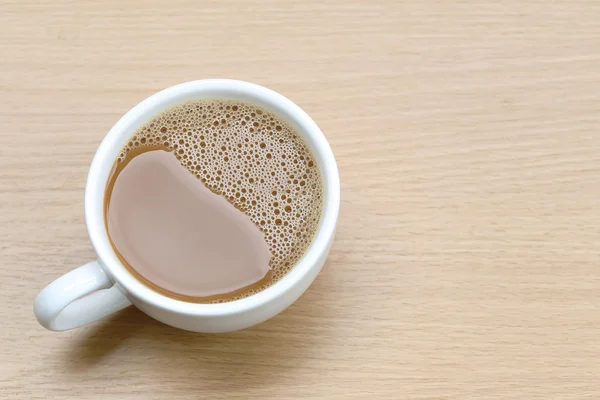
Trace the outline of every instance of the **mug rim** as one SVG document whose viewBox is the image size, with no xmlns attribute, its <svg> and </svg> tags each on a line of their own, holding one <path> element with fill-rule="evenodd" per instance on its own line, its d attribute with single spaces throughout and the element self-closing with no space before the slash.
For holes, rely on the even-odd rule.
<svg viewBox="0 0 600 400">
<path fill-rule="evenodd" d="M 318 260 L 325 253 L 334 234 L 339 211 L 340 193 L 339 173 L 333 153 L 324 135 L 314 121 L 297 105 L 282 95 L 270 89 L 244 81 L 225 79 L 205 79 L 182 83 L 162 90 L 144 99 L 122 116 L 106 135 L 97 150 L 90 167 L 85 190 L 85 217 L 89 237 L 104 270 L 114 282 L 135 298 L 162 309 L 186 315 L 203 316 L 220 316 L 246 312 L 272 302 L 286 293 L 314 268 L 319 266 Z M 104 206 L 105 188 L 114 163 L 123 146 L 137 128 L 163 110 L 186 101 L 201 98 L 229 98 L 248 101 L 268 109 L 292 124 L 301 135 L 314 155 L 322 176 L 324 195 L 321 220 L 311 243 L 305 253 L 292 269 L 276 283 L 257 293 L 241 299 L 218 304 L 191 303 L 169 297 L 155 291 L 141 283 L 122 265 L 110 244 L 105 226 Z"/>
</svg>

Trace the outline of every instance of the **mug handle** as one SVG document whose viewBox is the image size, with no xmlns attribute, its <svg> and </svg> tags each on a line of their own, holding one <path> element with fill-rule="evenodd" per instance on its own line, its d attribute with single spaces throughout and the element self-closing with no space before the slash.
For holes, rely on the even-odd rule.
<svg viewBox="0 0 600 400">
<path fill-rule="evenodd" d="M 39 323 L 45 328 L 55 331 L 63 331 L 83 326 L 129 306 L 131 303 L 118 288 L 116 284 L 112 283 L 97 261 L 92 261 L 58 278 L 43 289 L 37 296 L 34 302 L 34 313 Z"/>
</svg>

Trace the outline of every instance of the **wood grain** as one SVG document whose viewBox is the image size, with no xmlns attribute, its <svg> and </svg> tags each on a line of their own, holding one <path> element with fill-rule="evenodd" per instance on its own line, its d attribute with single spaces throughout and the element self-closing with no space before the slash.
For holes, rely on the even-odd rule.
<svg viewBox="0 0 600 400">
<path fill-rule="evenodd" d="M 3 1 L 0 6 L 0 244 L 0 398 L 275 399 L 599 399 L 600 390 L 600 3 L 594 0 L 418 1 L 147 1 Z M 239 78 L 267 86 L 291 98 L 312 116 L 329 139 L 340 166 L 343 200 L 337 239 L 325 268 L 309 291 L 286 312 L 255 328 L 226 335 L 192 334 L 161 325 L 133 308 L 85 328 L 59 334 L 41 329 L 32 315 L 32 299 L 47 282 L 94 257 L 83 221 L 83 192 L 88 165 L 102 137 L 124 112 L 151 93 L 180 82 L 209 77 Z"/>
</svg>

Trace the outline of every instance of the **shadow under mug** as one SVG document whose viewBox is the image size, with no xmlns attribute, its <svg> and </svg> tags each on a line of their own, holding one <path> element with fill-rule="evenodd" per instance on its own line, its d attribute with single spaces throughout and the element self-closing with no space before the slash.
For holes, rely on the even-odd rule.
<svg viewBox="0 0 600 400">
<path fill-rule="evenodd" d="M 85 191 L 85 217 L 89 236 L 98 258 L 58 278 L 39 293 L 34 302 L 34 313 L 40 324 L 50 330 L 61 331 L 83 326 L 133 304 L 151 317 L 169 325 L 186 330 L 209 333 L 234 331 L 255 325 L 280 313 L 301 296 L 314 280 L 324 264 L 333 240 L 339 211 L 340 197 L 339 173 L 331 148 L 317 125 L 302 109 L 285 97 L 269 89 L 243 81 L 212 79 L 189 82 L 170 87 L 147 98 L 126 113 L 111 129 L 100 145 L 91 164 Z M 267 109 L 286 121 L 301 135 L 313 154 L 322 176 L 324 193 L 323 209 L 319 226 L 307 251 L 291 271 L 273 285 L 254 295 L 235 301 L 217 304 L 200 304 L 181 301 L 157 293 L 140 282 L 121 264 L 109 241 L 104 220 L 105 188 L 113 165 L 125 144 L 138 128 L 157 114 L 172 106 L 187 101 L 206 98 L 222 98 L 246 101 Z"/>
</svg>

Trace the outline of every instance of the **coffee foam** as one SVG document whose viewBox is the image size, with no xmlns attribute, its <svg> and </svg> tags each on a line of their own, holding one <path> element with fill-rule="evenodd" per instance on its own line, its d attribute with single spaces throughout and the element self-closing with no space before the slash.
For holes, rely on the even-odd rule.
<svg viewBox="0 0 600 400">
<path fill-rule="evenodd" d="M 237 208 L 245 213 L 263 233 L 271 253 L 269 279 L 244 291 L 213 301 L 222 302 L 239 299 L 263 290 L 284 276 L 299 260 L 307 249 L 316 231 L 320 218 L 323 199 L 323 187 L 319 170 L 308 147 L 289 124 L 268 111 L 249 103 L 222 99 L 210 99 L 187 102 L 164 111 L 139 128 L 121 152 L 115 168 L 146 149 L 162 149 L 173 152 L 181 164 L 205 184 L 207 188 L 226 199 Z"/>
</svg>

